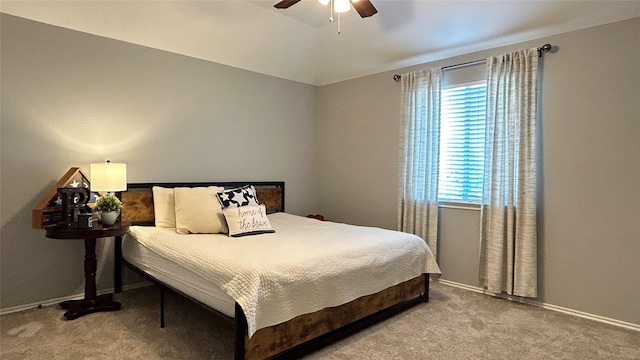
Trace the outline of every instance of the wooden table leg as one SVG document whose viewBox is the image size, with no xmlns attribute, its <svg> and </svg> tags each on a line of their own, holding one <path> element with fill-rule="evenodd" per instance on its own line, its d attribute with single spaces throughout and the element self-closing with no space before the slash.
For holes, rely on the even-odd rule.
<svg viewBox="0 0 640 360">
<path fill-rule="evenodd" d="M 84 262 L 85 282 L 84 299 L 80 300 L 71 300 L 60 303 L 61 308 L 69 310 L 64 315 L 68 320 L 72 320 L 84 315 L 96 312 L 105 311 L 115 311 L 120 309 L 121 305 L 119 302 L 113 301 L 113 294 L 104 294 L 97 297 L 96 290 L 96 283 L 95 279 L 97 268 L 97 261 L 95 249 L 96 247 L 96 239 L 85 239 L 85 258 Z"/>
</svg>

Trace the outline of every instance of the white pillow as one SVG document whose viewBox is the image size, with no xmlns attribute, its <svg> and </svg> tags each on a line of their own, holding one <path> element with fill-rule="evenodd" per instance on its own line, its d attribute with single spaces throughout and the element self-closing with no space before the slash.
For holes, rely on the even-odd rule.
<svg viewBox="0 0 640 360">
<path fill-rule="evenodd" d="M 223 213 L 229 228 L 229 236 L 236 237 L 268 233 L 274 233 L 267 216 L 265 205 L 248 205 L 248 206 L 224 208 Z"/>
<path fill-rule="evenodd" d="M 182 188 L 174 188 L 175 213 L 176 225 L 176 232 L 180 234 L 197 233 L 226 233 L 228 230 L 222 210 L 221 206 L 216 196 L 217 192 L 222 191 L 222 187 L 212 186 L 208 187 Z"/>
<path fill-rule="evenodd" d="M 176 228 L 175 210 L 174 193 L 172 188 L 166 188 L 156 186 L 152 187 L 154 208 L 155 226 L 165 228 Z"/>
</svg>

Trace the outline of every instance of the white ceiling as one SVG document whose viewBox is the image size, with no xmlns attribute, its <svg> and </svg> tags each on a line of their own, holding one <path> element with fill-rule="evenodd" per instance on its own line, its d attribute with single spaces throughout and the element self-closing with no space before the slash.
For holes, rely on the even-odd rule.
<svg viewBox="0 0 640 360">
<path fill-rule="evenodd" d="M 316 85 L 323 85 L 499 46 L 541 38 L 556 34 L 640 16 L 640 1 L 541 1 L 482 1 L 372 0 L 379 13 L 362 20 L 353 9 L 341 17 L 341 34 L 337 35 L 337 23 L 329 23 L 329 9 L 312 0 L 304 0 L 288 9 L 280 10 L 271 7 L 279 0 L 183 1 L 60 1 L 0 0 L 0 11 L 6 13 L 50 24 L 207 60 L 286 79 Z"/>
</svg>

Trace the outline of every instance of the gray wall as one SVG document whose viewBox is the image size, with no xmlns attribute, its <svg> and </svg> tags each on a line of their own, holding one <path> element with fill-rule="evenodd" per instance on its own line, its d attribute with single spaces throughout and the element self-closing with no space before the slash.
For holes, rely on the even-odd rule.
<svg viewBox="0 0 640 360">
<path fill-rule="evenodd" d="M 394 73 L 455 64 L 549 42 L 559 47 L 558 53 L 545 55 L 541 125 L 542 135 L 540 261 L 540 301 L 629 322 L 640 324 L 638 279 L 640 275 L 640 191 L 637 186 L 640 175 L 640 90 L 640 45 L 635 37 L 640 31 L 640 18 L 371 76 L 317 88 L 160 51 L 55 27 L 1 14 L 1 69 L 0 266 L 0 309 L 82 293 L 82 242 L 45 239 L 43 231 L 30 228 L 31 210 L 43 194 L 70 167 L 108 159 L 128 163 L 129 181 L 282 180 L 287 181 L 287 210 L 296 214 L 321 213 L 333 220 L 395 229 L 400 85 L 390 78 Z M 479 213 L 473 210 L 441 209 L 441 234 L 439 259 L 445 279 L 476 286 Z M 106 241 L 99 250 L 99 288 L 111 288 L 111 244 Z"/>
<path fill-rule="evenodd" d="M 392 80 L 392 75 L 424 68 L 458 64 L 528 47 L 536 47 L 548 42 L 558 47 L 558 52 L 544 55 L 543 64 L 541 129 L 541 180 L 539 256 L 539 301 L 640 325 L 640 213 L 638 209 L 640 202 L 640 61 L 640 17 L 626 21 L 564 34 L 539 40 L 485 51 L 321 87 L 319 94 L 319 168 L 321 193 L 326 195 L 319 199 L 320 210 L 330 219 L 358 224 L 396 228 L 396 198 L 400 101 L 400 85 Z M 441 208 L 439 261 L 444 279 L 477 287 L 479 211 Z"/>
<path fill-rule="evenodd" d="M 115 161 L 128 163 L 128 182 L 234 180 L 285 180 L 287 189 L 286 208 L 291 213 L 307 214 L 316 210 L 315 196 L 314 125 L 317 115 L 317 88 L 174 54 L 60 28 L 1 14 L 1 185 L 0 309 L 82 293 L 84 281 L 82 271 L 83 241 L 51 240 L 44 237 L 44 231 L 31 229 L 31 210 L 50 187 L 72 166 L 79 166 L 88 171 L 90 162 Z M 106 240 L 99 248 L 98 288 L 104 289 L 112 286 L 112 245 Z"/>
</svg>

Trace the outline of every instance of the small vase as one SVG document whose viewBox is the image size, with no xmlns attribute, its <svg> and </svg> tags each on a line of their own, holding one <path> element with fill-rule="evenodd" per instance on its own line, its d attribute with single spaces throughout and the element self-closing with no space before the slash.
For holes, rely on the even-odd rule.
<svg viewBox="0 0 640 360">
<path fill-rule="evenodd" d="M 119 215 L 117 211 L 102 211 L 101 214 L 101 220 L 104 225 L 111 225 L 115 224 L 116 221 L 118 216 Z"/>
</svg>

